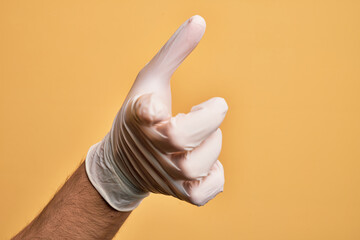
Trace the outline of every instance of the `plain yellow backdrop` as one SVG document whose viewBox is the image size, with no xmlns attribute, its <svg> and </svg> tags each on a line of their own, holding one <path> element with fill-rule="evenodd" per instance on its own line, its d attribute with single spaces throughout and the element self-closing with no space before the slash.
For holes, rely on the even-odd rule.
<svg viewBox="0 0 360 240">
<path fill-rule="evenodd" d="M 225 191 L 204 207 L 198 208 L 167 196 L 151 195 L 134 211 L 115 239 L 175 239 L 313 240 L 355 240 L 360 238 L 360 1 L 170 1 L 92 1 L 44 0 L 23 1 L 0 0 L 0 190 L 0 239 L 8 239 L 35 217 L 84 157 L 89 147 L 101 139 L 107 132 L 137 73 L 186 19 L 196 14 L 203 16 L 207 22 L 206 33 L 197 48 L 175 73 L 172 83 L 174 113 L 190 111 L 191 106 L 215 96 L 225 97 L 229 105 L 229 112 L 222 126 L 224 138 L 220 159 L 225 167 Z"/>
</svg>

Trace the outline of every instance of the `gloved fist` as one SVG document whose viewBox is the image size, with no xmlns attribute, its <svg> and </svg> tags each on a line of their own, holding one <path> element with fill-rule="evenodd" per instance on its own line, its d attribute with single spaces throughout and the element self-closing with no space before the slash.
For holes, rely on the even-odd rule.
<svg viewBox="0 0 360 240">
<path fill-rule="evenodd" d="M 104 199 L 114 208 L 120 211 L 132 211 L 150 192 L 170 195 L 196 205 L 203 205 L 223 190 L 224 180 L 223 166 L 217 158 L 220 153 L 222 140 L 222 135 L 219 127 L 224 118 L 228 108 L 224 98 L 213 98 L 194 107 L 186 114 L 179 114 L 172 118 L 171 111 L 171 100 L 170 79 L 175 70 L 197 45 L 204 33 L 206 24 L 203 18 L 197 15 L 192 17 L 181 26 L 148 64 L 141 70 L 114 121 L 110 131 L 103 140 L 90 148 L 86 160 L 86 172 L 91 182 Z"/>
</svg>

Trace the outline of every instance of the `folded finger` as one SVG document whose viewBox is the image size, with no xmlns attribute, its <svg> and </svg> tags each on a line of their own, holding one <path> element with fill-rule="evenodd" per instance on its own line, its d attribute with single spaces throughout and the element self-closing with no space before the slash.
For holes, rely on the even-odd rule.
<svg viewBox="0 0 360 240">
<path fill-rule="evenodd" d="M 180 172 L 179 174 L 183 179 L 192 180 L 199 179 L 207 176 L 211 168 L 217 160 L 221 150 L 222 142 L 222 134 L 220 129 L 218 129 L 208 137 L 200 146 L 196 148 L 192 151 L 180 154 L 173 154 L 172 160 L 177 167 Z"/>
<path fill-rule="evenodd" d="M 173 152 L 190 151 L 197 147 L 216 130 L 217 130 L 224 119 L 228 108 L 226 101 L 223 98 L 215 97 L 192 108 L 188 114 L 179 114 L 167 121 L 165 121 L 155 127 L 156 132 L 153 133 L 154 141 L 159 142 L 164 151 L 169 152 Z"/>
<path fill-rule="evenodd" d="M 222 165 L 220 161 L 216 161 L 211 170 L 208 176 L 205 177 L 200 180 L 185 181 L 183 185 L 185 190 L 189 196 L 187 200 L 188 202 L 198 206 L 202 206 L 206 204 L 210 200 L 214 198 L 217 194 L 223 191 L 224 183 L 225 182 L 224 175 L 224 170 Z"/>
</svg>

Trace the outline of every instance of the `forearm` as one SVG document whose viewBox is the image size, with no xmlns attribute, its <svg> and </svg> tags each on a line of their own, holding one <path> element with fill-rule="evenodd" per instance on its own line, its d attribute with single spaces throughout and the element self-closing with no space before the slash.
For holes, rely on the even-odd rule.
<svg viewBox="0 0 360 240">
<path fill-rule="evenodd" d="M 110 239 L 114 236 L 131 212 L 119 212 L 110 207 L 103 199 L 91 184 L 86 175 L 84 161 L 43 210 L 29 225 L 13 238 L 14 240 L 35 238 L 44 239 Z"/>
</svg>

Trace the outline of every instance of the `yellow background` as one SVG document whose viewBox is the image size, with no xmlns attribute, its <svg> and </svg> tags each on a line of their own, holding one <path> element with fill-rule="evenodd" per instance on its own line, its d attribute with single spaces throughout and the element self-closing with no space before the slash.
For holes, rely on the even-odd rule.
<svg viewBox="0 0 360 240">
<path fill-rule="evenodd" d="M 7 239 L 26 225 L 46 204 L 58 188 L 74 170 L 89 148 L 106 134 L 137 73 L 184 21 L 196 13 L 207 20 L 207 30 L 200 44 L 175 74 L 172 81 L 174 112 L 186 112 L 194 105 L 214 96 L 223 96 L 229 104 L 229 112 L 223 125 L 224 143 L 220 158 L 225 168 L 226 183 L 224 192 L 204 207 L 198 208 L 169 197 L 154 195 L 146 199 L 127 221 L 115 239 L 226 239 L 263 240 L 331 239 L 352 240 L 360 238 L 360 1 L 154 1 L 63 1 L 30 1 L 0 0 L 0 7 L 0 122 L 0 239 Z"/>
</svg>

